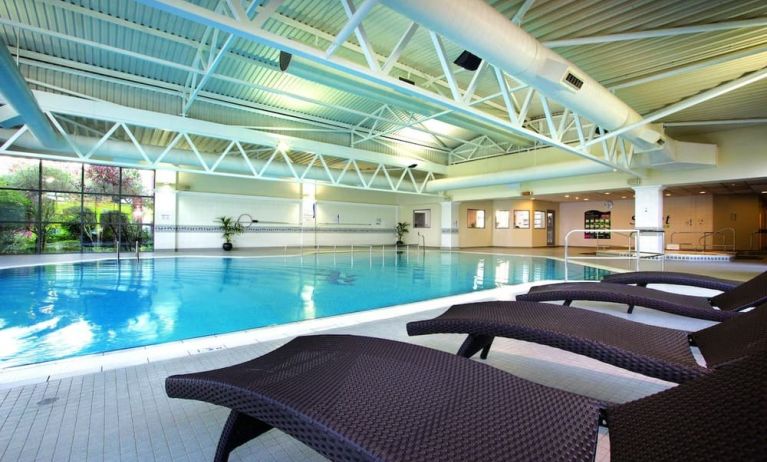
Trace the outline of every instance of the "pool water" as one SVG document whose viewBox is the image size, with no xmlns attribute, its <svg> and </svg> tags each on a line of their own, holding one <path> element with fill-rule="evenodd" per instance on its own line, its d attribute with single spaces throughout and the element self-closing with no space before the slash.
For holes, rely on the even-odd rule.
<svg viewBox="0 0 767 462">
<path fill-rule="evenodd" d="M 0 270 L 0 368 L 211 335 L 360 311 L 539 280 L 564 279 L 564 262 L 546 258 L 429 251 L 399 254 L 338 253 L 296 257 L 247 258 L 166 258 L 49 265 Z M 600 279 L 607 271 L 570 264 L 569 279 Z"/>
</svg>

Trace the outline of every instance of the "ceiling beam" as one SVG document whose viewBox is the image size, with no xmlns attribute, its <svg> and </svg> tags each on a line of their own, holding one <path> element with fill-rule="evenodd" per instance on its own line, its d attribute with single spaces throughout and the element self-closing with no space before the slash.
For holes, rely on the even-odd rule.
<svg viewBox="0 0 767 462">
<path fill-rule="evenodd" d="M 762 27 L 767 26 L 767 17 L 761 17 L 752 19 L 735 21 L 728 21 L 716 23 L 658 29 L 587 37 L 583 37 L 545 41 L 542 43 L 549 48 L 605 43 L 682 35 L 688 34 L 755 27 Z"/>
<path fill-rule="evenodd" d="M 452 109 L 456 112 L 469 116 L 514 135 L 538 141 L 551 146 L 634 176 L 643 176 L 629 167 L 595 155 L 582 147 L 571 146 L 521 126 L 503 120 L 495 116 L 478 110 L 468 105 L 408 84 L 387 76 L 380 72 L 372 72 L 367 68 L 335 56 L 327 59 L 322 51 L 275 34 L 254 28 L 250 25 L 182 0 L 137 0 L 141 3 L 207 26 L 215 27 L 220 30 L 263 45 L 273 47 L 353 76 L 375 85 L 381 85 L 440 107 Z"/>
<path fill-rule="evenodd" d="M 597 144 L 631 130 L 653 122 L 672 114 L 702 103 L 717 97 L 736 90 L 750 84 L 761 80 L 767 78 L 767 67 L 760 70 L 716 87 L 710 89 L 681 101 L 644 116 L 642 120 L 593 139 L 584 145 L 587 146 Z"/>
<path fill-rule="evenodd" d="M 742 125 L 763 124 L 767 123 L 767 118 L 751 118 L 749 119 L 732 119 L 710 120 L 697 121 L 675 122 L 669 122 L 663 123 L 664 127 L 676 127 L 699 126 L 728 125 Z"/>
</svg>

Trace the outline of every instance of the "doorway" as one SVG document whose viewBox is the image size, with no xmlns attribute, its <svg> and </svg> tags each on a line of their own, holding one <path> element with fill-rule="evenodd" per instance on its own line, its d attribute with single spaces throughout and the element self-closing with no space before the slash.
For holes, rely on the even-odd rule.
<svg viewBox="0 0 767 462">
<path fill-rule="evenodd" d="M 546 224 L 547 228 L 547 246 L 555 246 L 555 211 L 551 210 L 547 210 L 547 220 Z"/>
</svg>

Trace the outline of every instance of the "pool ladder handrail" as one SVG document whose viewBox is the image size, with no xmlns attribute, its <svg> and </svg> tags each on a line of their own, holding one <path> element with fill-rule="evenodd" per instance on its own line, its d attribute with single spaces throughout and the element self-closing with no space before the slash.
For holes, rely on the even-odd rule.
<svg viewBox="0 0 767 462">
<path fill-rule="evenodd" d="M 661 231 L 636 229 L 573 229 L 566 233 L 564 245 L 565 273 L 565 281 L 569 281 L 569 262 L 572 260 L 610 260 L 608 259 L 634 260 L 635 271 L 638 271 L 640 267 L 640 262 L 642 258 L 659 258 L 661 262 L 661 267 L 665 268 L 665 250 L 664 233 Z M 624 255 L 619 254 L 614 256 L 571 256 L 569 253 L 569 237 L 575 233 L 601 233 L 618 234 L 628 237 L 628 252 Z M 661 238 L 661 253 L 649 252 L 640 252 L 640 239 L 643 234 L 660 234 Z M 634 251 L 631 253 L 631 245 L 632 235 L 634 240 Z M 598 239 L 596 239 L 597 243 L 598 250 Z"/>
</svg>

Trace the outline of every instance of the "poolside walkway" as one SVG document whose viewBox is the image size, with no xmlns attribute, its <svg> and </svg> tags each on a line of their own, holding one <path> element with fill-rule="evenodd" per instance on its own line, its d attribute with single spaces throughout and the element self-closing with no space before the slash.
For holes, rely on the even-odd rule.
<svg viewBox="0 0 767 462">
<path fill-rule="evenodd" d="M 94 461 L 107 460 L 144 461 L 208 461 L 212 459 L 220 431 L 228 414 L 226 409 L 204 403 L 166 398 L 163 379 L 172 374 L 222 367 L 247 360 L 276 348 L 291 338 L 287 330 L 284 338 L 261 338 L 254 330 L 251 344 L 85 375 L 62 378 L 0 390 L 0 461 Z M 536 382 L 609 401 L 624 402 L 663 390 L 672 384 L 633 373 L 584 357 L 543 346 L 507 339 L 498 339 L 487 361 L 491 365 Z M 410 338 L 406 335 L 405 325 L 408 321 L 433 317 L 447 308 L 447 303 L 442 307 L 386 319 L 347 325 L 342 315 L 324 324 L 315 332 L 365 335 L 406 341 L 454 353 L 463 339 L 458 335 L 440 335 Z M 288 461 L 324 460 L 318 454 L 285 434 L 273 430 L 233 452 L 231 460 Z M 696 330 L 708 326 L 711 322 L 679 317 L 638 307 L 630 320 L 687 330 Z M 706 264 L 703 273 L 724 275 L 736 279 L 744 279 L 764 269 L 764 265 L 752 264 L 744 266 Z M 597 461 L 609 461 L 609 440 L 607 430 L 601 429 Z M 627 318 L 622 308 L 614 305 L 593 303 L 589 308 Z"/>
</svg>

